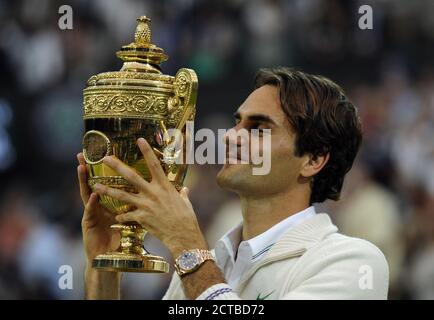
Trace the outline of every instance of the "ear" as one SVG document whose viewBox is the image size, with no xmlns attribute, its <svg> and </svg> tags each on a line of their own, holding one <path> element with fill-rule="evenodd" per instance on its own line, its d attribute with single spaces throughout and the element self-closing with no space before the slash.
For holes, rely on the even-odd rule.
<svg viewBox="0 0 434 320">
<path fill-rule="evenodd" d="M 325 166 L 329 159 L 329 153 L 326 153 L 328 154 L 318 156 L 314 158 L 312 155 L 307 155 L 305 160 L 301 168 L 300 175 L 304 177 L 305 178 L 309 178 L 315 175 Z"/>
</svg>

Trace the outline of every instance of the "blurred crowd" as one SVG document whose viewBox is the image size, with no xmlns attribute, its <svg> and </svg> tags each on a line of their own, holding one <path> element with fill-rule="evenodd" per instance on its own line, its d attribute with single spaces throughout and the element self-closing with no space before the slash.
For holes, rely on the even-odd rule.
<svg viewBox="0 0 434 320">
<path fill-rule="evenodd" d="M 343 233 L 367 239 L 376 244 L 385 254 L 390 266 L 390 299 L 434 299 L 434 2 L 428 0 L 360 1 L 316 0 L 122 0 L 78 0 L 72 1 L 40 0 L 0 1 L 0 174 L 3 182 L 0 186 L 0 299 L 83 299 L 83 270 L 85 265 L 80 224 L 83 207 L 79 196 L 76 178 L 76 153 L 80 151 L 83 131 L 82 110 L 82 90 L 88 78 L 95 73 L 120 69 L 121 63 L 114 54 L 120 47 L 132 41 L 137 16 L 150 16 L 153 42 L 164 49 L 170 58 L 162 66 L 164 72 L 173 75 L 181 66 L 196 69 L 200 80 L 196 128 L 227 128 L 232 126 L 232 113 L 253 89 L 253 77 L 258 68 L 284 65 L 327 76 L 341 84 L 359 109 L 364 128 L 364 140 L 361 152 L 345 183 L 341 201 L 322 204 L 317 209 L 327 211 Z M 234 196 L 219 189 L 214 178 L 219 169 L 217 165 L 190 166 L 186 180 L 197 215 L 211 245 L 228 229 L 241 219 L 239 204 Z M 124 274 L 123 279 L 123 297 L 134 299 L 161 299 L 171 275 Z M 73 30 L 61 30 L 58 25 L 59 7 L 67 3 L 73 8 Z M 373 7 L 373 30 L 360 30 L 358 8 L 366 3 Z M 73 272 L 73 290 L 59 288 L 59 268 L 70 264 Z M 167 251 L 156 238 L 146 237 L 145 245 L 151 252 L 170 258 Z"/>
</svg>

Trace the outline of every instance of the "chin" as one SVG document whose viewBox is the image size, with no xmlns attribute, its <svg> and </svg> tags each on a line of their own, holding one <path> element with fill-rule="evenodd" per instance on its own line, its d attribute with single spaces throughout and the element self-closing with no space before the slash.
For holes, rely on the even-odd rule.
<svg viewBox="0 0 434 320">
<path fill-rule="evenodd" d="M 257 184 L 254 180 L 252 174 L 252 170 L 251 166 L 247 165 L 237 164 L 225 164 L 219 172 L 216 177 L 218 185 L 223 189 L 237 193 L 241 194 L 249 190 Z"/>
</svg>

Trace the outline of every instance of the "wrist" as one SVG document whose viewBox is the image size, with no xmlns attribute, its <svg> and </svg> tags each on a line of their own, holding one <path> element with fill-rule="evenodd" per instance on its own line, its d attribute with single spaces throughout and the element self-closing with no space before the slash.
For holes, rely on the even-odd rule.
<svg viewBox="0 0 434 320">
<path fill-rule="evenodd" d="M 120 299 L 120 291 L 121 273 L 117 272 L 113 272 L 101 271 L 97 269 L 92 268 L 90 263 L 86 267 L 84 276 L 85 282 L 85 295 L 86 299 L 94 300 L 97 299 L 102 299 L 106 300 L 111 299 Z"/>
<path fill-rule="evenodd" d="M 92 262 L 87 262 L 84 275 L 86 281 L 120 281 L 120 280 L 122 273 L 118 272 L 101 271 L 92 267 Z"/>
</svg>

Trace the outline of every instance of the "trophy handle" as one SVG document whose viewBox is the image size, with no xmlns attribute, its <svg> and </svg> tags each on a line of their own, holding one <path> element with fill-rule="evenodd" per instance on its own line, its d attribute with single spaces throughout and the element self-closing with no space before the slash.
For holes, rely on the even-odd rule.
<svg viewBox="0 0 434 320">
<path fill-rule="evenodd" d="M 180 130 L 184 127 L 187 121 L 194 119 L 196 109 L 195 105 L 196 105 L 198 85 L 198 79 L 194 70 L 186 68 L 180 68 L 175 76 L 174 85 L 174 96 L 170 98 L 168 104 L 169 114 L 169 121 L 175 124 L 174 128 Z"/>
<path fill-rule="evenodd" d="M 154 149 L 159 156 L 163 166 L 166 170 L 169 180 L 173 183 L 177 190 L 181 190 L 187 167 L 186 163 L 176 163 L 179 156 L 179 148 L 178 144 L 182 143 L 181 148 L 184 148 L 184 143 L 183 134 L 187 121 L 193 120 L 195 116 L 198 85 L 198 79 L 196 74 L 192 69 L 182 68 L 176 73 L 173 85 L 174 95 L 168 99 L 168 109 L 169 115 L 167 119 L 168 128 L 174 129 L 170 139 L 164 138 L 164 144 L 163 151 L 160 151 L 155 148 Z M 165 123 L 161 120 L 160 125 L 164 137 L 168 137 L 167 130 Z"/>
</svg>

